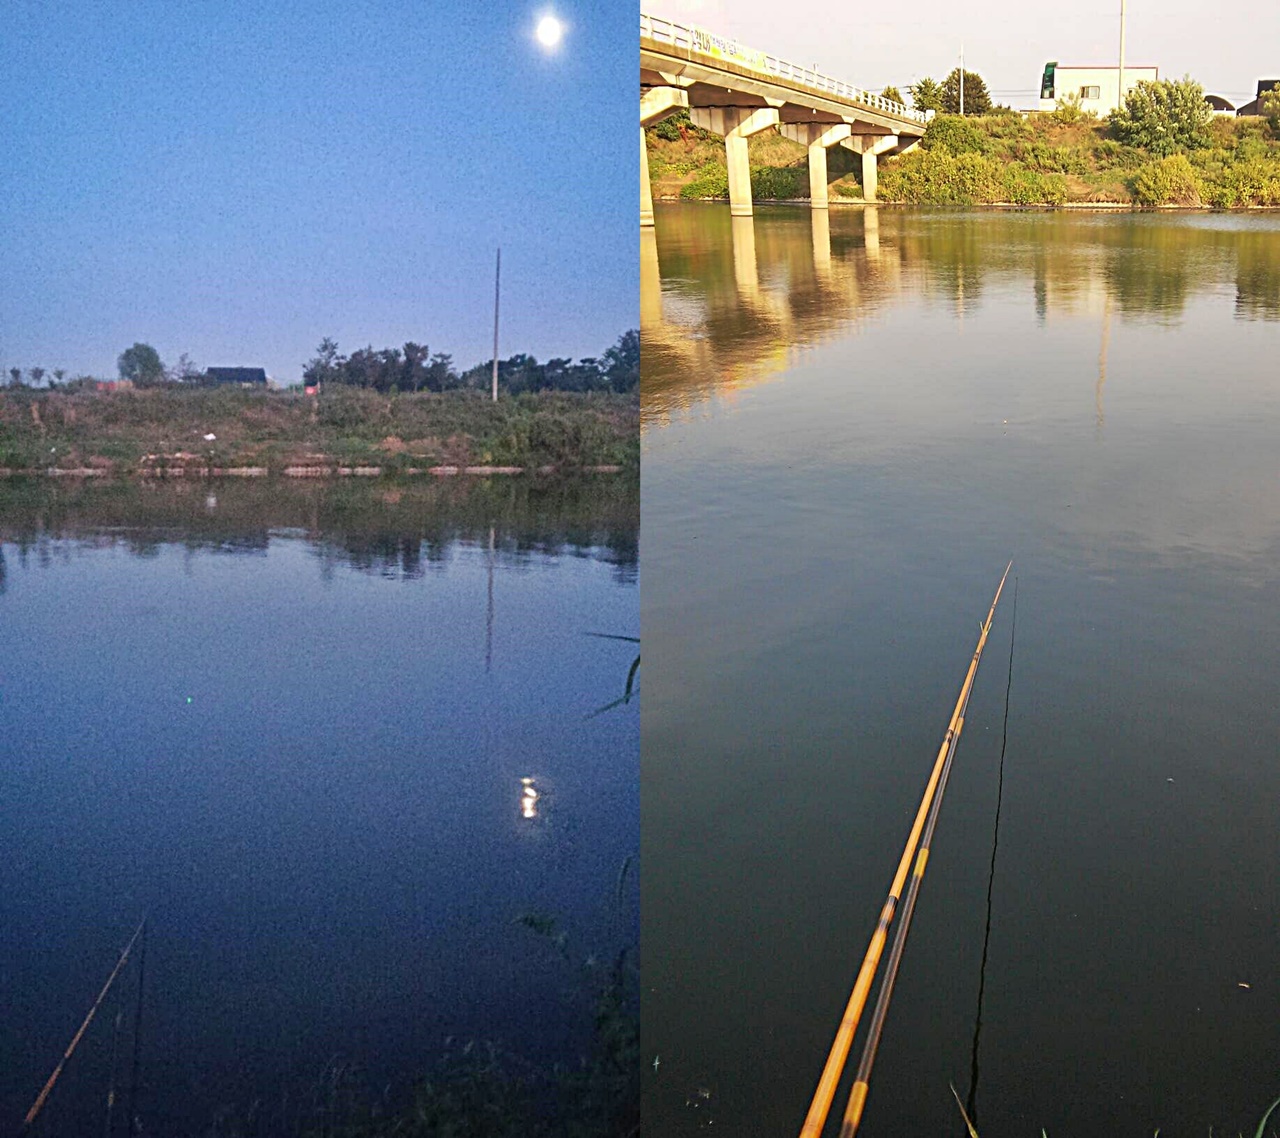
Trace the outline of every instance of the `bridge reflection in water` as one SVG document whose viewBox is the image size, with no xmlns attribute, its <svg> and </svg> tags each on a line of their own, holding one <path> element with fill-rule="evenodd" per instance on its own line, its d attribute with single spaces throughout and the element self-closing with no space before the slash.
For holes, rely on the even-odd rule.
<svg viewBox="0 0 1280 1138">
<path fill-rule="evenodd" d="M 1276 262 L 1274 235 L 1258 219 L 1231 217 L 1166 218 L 1140 214 L 947 212 L 864 205 L 813 211 L 784 206 L 760 208 L 754 217 L 732 216 L 723 205 L 658 203 L 655 228 L 641 229 L 642 424 L 645 428 L 691 412 L 706 402 L 732 400 L 742 390 L 775 379 L 820 343 L 852 336 L 902 303 L 946 304 L 954 311 L 956 334 L 963 334 L 965 314 L 978 308 L 989 290 L 1022 294 L 1040 323 L 1067 318 L 1084 322 L 1099 348 L 1096 394 L 1099 430 L 1105 421 L 1102 404 L 1107 348 L 1114 321 L 1176 321 L 1193 295 L 1234 289 L 1236 319 L 1280 320 L 1280 265 Z"/>
</svg>

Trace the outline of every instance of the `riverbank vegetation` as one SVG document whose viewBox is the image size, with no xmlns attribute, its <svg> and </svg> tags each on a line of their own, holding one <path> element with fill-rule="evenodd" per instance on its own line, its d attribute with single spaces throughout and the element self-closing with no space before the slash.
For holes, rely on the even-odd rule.
<svg viewBox="0 0 1280 1138">
<path fill-rule="evenodd" d="M 920 145 L 907 154 L 879 160 L 878 199 L 887 203 L 946 205 L 999 204 L 1022 205 L 1110 204 L 1132 207 L 1179 206 L 1235 208 L 1280 206 L 1280 96 L 1264 97 L 1260 116 L 1214 117 L 1194 81 L 1140 82 L 1119 112 L 1101 121 L 1066 99 L 1055 112 L 1023 114 L 1000 108 L 985 114 L 938 114 L 928 127 Z M 649 129 L 650 168 L 655 198 L 726 198 L 728 191 L 722 139 L 694 127 L 686 115 L 677 115 Z M 769 130 L 748 140 L 755 200 L 801 199 L 808 196 L 807 150 Z M 862 199 L 859 158 L 840 146 L 827 151 L 832 198 Z"/>
<path fill-rule="evenodd" d="M 391 474 L 442 468 L 495 467 L 564 471 L 601 466 L 639 469 L 639 394 L 607 390 L 572 393 L 546 390 L 503 396 L 496 402 L 477 390 L 388 394 L 334 383 L 313 397 L 297 392 L 167 386 L 149 389 L 55 391 L 25 388 L 0 390 L 0 470 L 27 472 L 85 471 L 101 474 L 191 474 L 211 471 L 253 469 L 266 473 L 365 468 Z"/>
<path fill-rule="evenodd" d="M 375 349 L 372 344 L 344 355 L 333 338 L 323 338 L 314 356 L 302 366 L 302 385 L 312 387 L 335 385 L 365 388 L 389 394 L 401 393 L 492 390 L 493 359 L 459 372 L 450 353 L 432 352 L 427 343 L 407 342 L 401 347 Z M 513 395 L 539 391 L 634 392 L 639 387 L 639 332 L 633 329 L 623 333 L 600 357 L 552 358 L 542 363 L 525 352 L 498 361 L 498 392 Z M 32 387 L 51 390 L 81 391 L 120 386 L 143 388 L 219 386 L 208 371 L 204 371 L 184 352 L 173 365 L 166 365 L 154 346 L 137 342 L 117 357 L 118 379 L 81 375 L 69 378 L 66 368 L 9 367 L 8 384 L 11 388 Z M 287 385 L 271 383 L 272 389 Z"/>
</svg>

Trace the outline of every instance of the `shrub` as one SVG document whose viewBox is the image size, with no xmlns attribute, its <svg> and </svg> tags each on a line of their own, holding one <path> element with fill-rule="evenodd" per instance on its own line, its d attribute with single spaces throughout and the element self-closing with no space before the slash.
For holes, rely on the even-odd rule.
<svg viewBox="0 0 1280 1138">
<path fill-rule="evenodd" d="M 681 198 L 695 200 L 709 198 L 723 199 L 728 197 L 728 179 L 727 168 L 720 166 L 711 166 L 702 170 L 694 180 L 682 187 L 680 194 Z"/>
<path fill-rule="evenodd" d="M 792 167 L 775 168 L 761 167 L 751 171 L 750 179 L 753 198 L 759 200 L 776 200 L 797 198 L 807 193 L 807 173 L 804 169 Z"/>
<path fill-rule="evenodd" d="M 1207 178 L 1203 196 L 1208 203 L 1217 208 L 1236 208 L 1252 206 L 1280 206 L 1280 160 L 1256 158 L 1223 164 Z"/>
<path fill-rule="evenodd" d="M 1186 155 L 1178 154 L 1142 166 L 1133 176 L 1130 187 L 1137 201 L 1141 204 L 1151 206 L 1168 205 L 1201 205 L 1201 182 Z"/>
<path fill-rule="evenodd" d="M 652 127 L 652 133 L 658 138 L 668 141 L 679 141 L 681 137 L 678 124 L 674 120 L 674 116 L 662 120 Z"/>
<path fill-rule="evenodd" d="M 1259 112 L 1266 120 L 1273 133 L 1280 137 L 1280 85 L 1276 85 L 1259 95 Z"/>
<path fill-rule="evenodd" d="M 1044 174 L 1017 163 L 1012 163 L 1003 170 L 1002 185 L 1006 201 L 1017 204 L 1038 204 L 1053 205 L 1060 204 L 1066 200 L 1067 190 L 1065 179 L 1058 173 Z"/>
<path fill-rule="evenodd" d="M 1110 120 L 1112 132 L 1117 139 L 1164 157 L 1179 151 L 1203 148 L 1210 144 L 1210 124 L 1214 114 L 1204 98 L 1204 89 L 1187 76 L 1181 80 L 1140 81 L 1126 94 L 1124 106 L 1113 113 Z"/>
<path fill-rule="evenodd" d="M 1066 125 L 1077 123 L 1084 117 L 1081 98 L 1077 93 L 1070 93 L 1058 99 L 1052 117 L 1055 122 Z"/>
<path fill-rule="evenodd" d="M 966 153 L 984 153 L 986 149 L 986 141 L 977 127 L 958 115 L 938 115 L 929 124 L 921 140 L 921 147 L 928 150 L 943 146 L 954 155 Z"/>
<path fill-rule="evenodd" d="M 928 150 L 918 150 L 884 165 L 879 182 L 881 194 L 885 199 L 915 204 L 964 205 L 1000 200 L 1003 195 L 1000 167 L 993 161 L 977 153 L 954 154 L 944 145 Z"/>
</svg>

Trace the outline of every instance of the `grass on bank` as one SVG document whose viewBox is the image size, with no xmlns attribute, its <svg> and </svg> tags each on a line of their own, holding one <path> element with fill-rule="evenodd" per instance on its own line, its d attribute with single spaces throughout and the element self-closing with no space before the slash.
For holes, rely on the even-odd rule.
<svg viewBox="0 0 1280 1138">
<path fill-rule="evenodd" d="M 1263 118 L 1214 118 L 1209 125 L 1208 146 L 1163 158 L 1115 139 L 1107 123 L 1083 118 L 1068 122 L 1054 114 L 1022 115 L 1005 113 L 982 116 L 937 116 L 914 152 L 878 162 L 878 200 L 888 203 L 947 205 L 997 204 L 1046 205 L 1105 203 L 1129 206 L 1197 206 L 1232 208 L 1280 206 L 1280 133 Z M 722 139 L 692 126 L 686 116 L 676 116 L 648 130 L 650 173 L 656 199 L 723 199 L 729 194 Z M 748 139 L 754 199 L 785 200 L 808 198 L 807 151 L 772 129 Z M 839 146 L 827 150 L 831 196 L 861 199 L 859 158 Z"/>
<path fill-rule="evenodd" d="M 439 465 L 485 465 L 567 469 L 603 465 L 638 466 L 639 404 L 637 394 L 543 392 L 502 397 L 496 404 L 476 391 L 388 395 L 362 389 L 337 387 L 313 397 L 285 392 L 168 388 L 106 392 L 54 392 L 26 389 L 0 391 L 0 470 L 91 469 L 124 475 L 184 464 L 229 467 L 263 466 L 273 473 L 295 464 L 379 465 L 387 473 Z"/>
<path fill-rule="evenodd" d="M 955 1099 L 966 1128 L 966 1132 L 969 1138 L 979 1138 L 979 1134 L 969 1116 L 953 1084 L 950 1088 Z M 1265 1111 L 1254 1134 L 1254 1138 L 1265 1138 L 1267 1123 L 1273 1113 L 1280 1105 L 1279 1097 Z M 1152 1138 L 1159 1138 L 1161 1130 L 1157 1127 Z M 1047 1130 L 1041 1129 L 1041 1138 L 1048 1138 Z M 1242 1134 L 1237 1138 L 1245 1138 Z M 1212 1132 L 1212 1127 L 1209 1134 L 1211 1138 Z"/>
</svg>

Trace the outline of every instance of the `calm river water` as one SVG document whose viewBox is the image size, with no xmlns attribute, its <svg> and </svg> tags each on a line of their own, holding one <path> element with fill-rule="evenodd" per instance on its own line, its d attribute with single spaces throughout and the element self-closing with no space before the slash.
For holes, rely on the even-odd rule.
<svg viewBox="0 0 1280 1138">
<path fill-rule="evenodd" d="M 996 584 L 1010 557 L 1018 586 L 1005 592 L 977 681 L 874 1073 L 862 1132 L 872 1136 L 964 1133 L 951 1084 L 986 1135 L 1251 1133 L 1280 1088 L 1280 354 L 1280 216 L 1066 214 L 762 208 L 741 222 L 721 206 L 659 206 L 655 234 L 642 234 L 644 633 L 649 680 L 642 720 L 645 1130 L 668 1135 L 712 1124 L 724 1136 L 797 1133 L 887 889 Z M 1000 766 L 1012 635 L 1013 662 L 1002 782 Z"/>
<path fill-rule="evenodd" d="M 605 477 L 591 483 L 424 483 L 391 488 L 361 484 L 0 485 L 0 960 L 0 1115 L 14 1132 L 144 912 L 150 911 L 139 1106 L 143 1134 L 207 1134 L 221 1111 L 252 1123 L 236 1133 L 289 1134 L 316 1101 L 429 1073 L 450 1038 L 491 1040 L 518 1062 L 571 1061 L 589 1045 L 593 1007 L 581 964 L 589 953 L 607 960 L 638 937 L 638 877 L 620 871 L 638 851 L 638 704 L 621 701 L 636 645 L 592 635 L 638 635 L 638 495 L 633 483 Z M 116 1002 L 111 998 L 67 1068 L 40 1121 L 45 1135 L 102 1133 Z M 567 952 L 516 922 L 528 913 L 555 919 Z M 135 974 L 120 980 L 128 1063 Z"/>
</svg>

